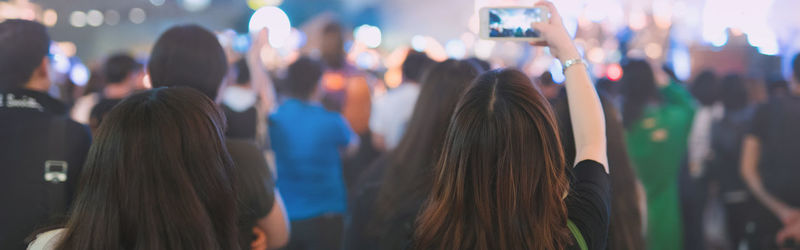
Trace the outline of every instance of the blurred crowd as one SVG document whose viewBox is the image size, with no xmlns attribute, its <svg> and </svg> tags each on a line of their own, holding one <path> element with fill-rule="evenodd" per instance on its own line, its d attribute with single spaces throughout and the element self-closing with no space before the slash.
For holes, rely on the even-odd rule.
<svg viewBox="0 0 800 250">
<path fill-rule="evenodd" d="M 217 35 L 198 25 L 176 25 L 160 35 L 145 61 L 123 52 L 110 55 L 92 69 L 90 82 L 83 87 L 51 81 L 50 40 L 43 25 L 31 21 L 7 20 L 0 24 L 0 189 L 0 249 L 585 249 L 800 249 L 800 182 L 800 168 L 793 158 L 800 148 L 800 55 L 794 57 L 792 78 L 752 79 L 740 72 L 702 71 L 690 81 L 681 83 L 670 68 L 644 59 L 624 58 L 621 80 L 597 79 L 590 82 L 585 66 L 559 21 L 538 28 L 564 66 L 565 83 L 556 83 L 549 72 L 534 76 L 477 59 L 435 61 L 423 52 L 407 51 L 402 66 L 402 84 L 391 89 L 373 72 L 358 69 L 347 55 L 348 29 L 334 21 L 321 28 L 315 53 L 300 55 L 276 68 L 264 66 L 263 50 L 270 50 L 267 29 L 253 35 L 251 48 L 241 54 L 221 44 Z"/>
</svg>

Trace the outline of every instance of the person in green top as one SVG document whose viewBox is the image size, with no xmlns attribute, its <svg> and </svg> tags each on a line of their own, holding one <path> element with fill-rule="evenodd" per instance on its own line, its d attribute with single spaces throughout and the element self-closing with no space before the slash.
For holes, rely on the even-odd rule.
<svg viewBox="0 0 800 250">
<path fill-rule="evenodd" d="M 650 64 L 642 60 L 631 60 L 623 69 L 622 89 L 623 101 L 623 124 L 626 130 L 626 139 L 631 159 L 646 192 L 648 209 L 647 245 L 649 250 L 674 250 L 683 248 L 682 229 L 678 182 L 679 170 L 687 149 L 687 142 L 694 114 L 694 101 L 690 93 L 674 80 L 657 81 Z"/>
</svg>

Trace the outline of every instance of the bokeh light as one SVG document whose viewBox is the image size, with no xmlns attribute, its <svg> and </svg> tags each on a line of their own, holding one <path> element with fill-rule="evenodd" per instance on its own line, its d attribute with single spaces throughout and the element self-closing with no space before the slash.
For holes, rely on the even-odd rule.
<svg viewBox="0 0 800 250">
<path fill-rule="evenodd" d="M 103 13 L 97 10 L 91 10 L 87 12 L 86 23 L 90 26 L 97 27 L 103 24 Z"/>
<path fill-rule="evenodd" d="M 268 29 L 269 36 L 268 40 L 270 45 L 275 48 L 282 48 L 286 43 L 291 31 L 291 24 L 288 17 L 284 11 L 279 8 L 271 6 L 258 9 L 251 17 L 248 25 L 250 34 L 255 34 L 264 28 Z"/>
<path fill-rule="evenodd" d="M 79 11 L 73 11 L 70 15 L 70 24 L 74 27 L 78 27 L 78 28 L 86 26 L 87 17 L 85 12 Z"/>
<path fill-rule="evenodd" d="M 73 66 L 70 72 L 69 78 L 75 85 L 80 86 L 85 86 L 89 79 L 90 74 L 89 70 L 86 66 L 79 62 L 78 62 L 73 65 Z"/>
<path fill-rule="evenodd" d="M 466 53 L 466 47 L 463 41 L 459 39 L 452 39 L 447 42 L 445 46 L 445 49 L 447 53 L 448 57 L 455 59 L 462 59 L 465 57 Z"/>
<path fill-rule="evenodd" d="M 58 19 L 58 15 L 56 11 L 52 9 L 46 9 L 42 14 L 42 24 L 48 27 L 52 27 L 57 23 Z"/>
<path fill-rule="evenodd" d="M 623 71 L 620 65 L 615 63 L 615 64 L 608 65 L 607 69 L 606 70 L 606 75 L 610 81 L 616 81 L 620 80 L 623 74 Z"/>
<path fill-rule="evenodd" d="M 247 3 L 248 7 L 254 10 L 267 6 L 278 6 L 284 1 L 282 0 L 247 0 Z"/>
<path fill-rule="evenodd" d="M 411 41 L 411 45 L 413 49 L 419 52 L 423 52 L 425 49 L 427 44 L 427 40 L 424 36 L 418 35 L 416 35 L 412 37 Z"/>
<path fill-rule="evenodd" d="M 106 11 L 104 16 L 104 20 L 107 25 L 116 25 L 119 23 L 120 19 L 120 13 L 115 10 L 110 10 Z"/>
<path fill-rule="evenodd" d="M 190 12 L 196 12 L 204 10 L 210 6 L 211 2 L 211 0 L 180 0 L 179 2 L 181 6 L 182 7 L 186 10 Z"/>
<path fill-rule="evenodd" d="M 355 40 L 365 45 L 370 48 L 376 48 L 381 45 L 382 39 L 382 32 L 378 27 L 365 24 L 360 26 L 355 29 L 354 34 Z"/>
<path fill-rule="evenodd" d="M 165 2 L 165 0 L 149 0 L 150 3 L 155 6 L 160 6 L 164 4 Z"/>
<path fill-rule="evenodd" d="M 146 19 L 146 14 L 144 10 L 140 8 L 134 8 L 130 10 L 129 15 L 129 19 L 132 23 L 136 24 L 140 24 L 144 22 Z"/>
</svg>

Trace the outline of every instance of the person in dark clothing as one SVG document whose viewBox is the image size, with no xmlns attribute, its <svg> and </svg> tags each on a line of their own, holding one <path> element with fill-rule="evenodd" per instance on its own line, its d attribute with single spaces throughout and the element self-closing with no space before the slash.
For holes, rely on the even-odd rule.
<svg viewBox="0 0 800 250">
<path fill-rule="evenodd" d="M 89 129 L 67 118 L 67 106 L 47 94 L 51 84 L 48 74 L 50 40 L 44 26 L 35 22 L 20 20 L 6 20 L 0 24 L 0 172 L 0 205 L 0 249 L 25 249 L 26 245 L 25 238 L 31 234 L 36 228 L 60 222 L 71 202 L 91 141 Z"/>
<path fill-rule="evenodd" d="M 109 111 L 124 98 L 131 94 L 143 79 L 144 75 L 143 66 L 130 56 L 126 54 L 115 54 L 107 59 L 103 68 L 103 73 L 107 83 L 102 92 L 98 101 L 91 110 L 90 114 L 89 125 L 93 132 L 99 126 L 105 114 Z"/>
<path fill-rule="evenodd" d="M 221 106 L 226 115 L 228 122 L 228 129 L 226 132 L 226 137 L 233 138 L 255 140 L 257 135 L 259 114 L 256 107 L 258 100 L 258 94 L 251 89 L 250 71 L 247 65 L 246 59 L 241 59 L 234 64 L 236 77 L 234 83 L 226 87 L 222 94 L 221 102 Z"/>
<path fill-rule="evenodd" d="M 227 60 L 224 52 L 215 35 L 204 28 L 196 25 L 179 25 L 171 28 L 163 33 L 154 45 L 147 68 L 153 87 L 189 87 L 200 91 L 212 99 L 216 98 L 224 77 L 227 72 Z M 226 143 L 236 167 L 235 171 L 237 195 L 239 199 L 239 218 L 240 246 L 244 249 L 249 249 L 256 236 L 253 229 L 263 231 L 267 238 L 267 248 L 279 248 L 288 241 L 288 224 L 284 207 L 280 196 L 274 188 L 271 173 L 264 157 L 251 141 L 227 138 Z M 262 48 L 266 42 L 266 35 L 263 31 L 253 42 L 253 48 Z M 258 53 L 256 49 L 251 53 Z"/>
<path fill-rule="evenodd" d="M 397 148 L 391 151 L 372 164 L 359 179 L 349 200 L 349 209 L 345 226 L 344 249 L 405 249 L 412 239 L 414 221 L 433 181 L 432 171 L 444 140 L 445 133 L 456 104 L 469 83 L 480 72 L 472 63 L 465 61 L 448 60 L 434 65 L 422 80 L 420 94 L 409 122 L 407 131 Z"/>
<path fill-rule="evenodd" d="M 754 110 L 748 102 L 748 94 L 744 79 L 737 75 L 729 75 L 722 79 L 720 91 L 720 97 L 724 106 L 724 116 L 719 120 L 714 122 L 711 128 L 710 147 L 712 153 L 710 158 L 706 164 L 708 168 L 706 179 L 710 186 L 709 190 L 715 191 L 712 195 L 718 196 L 725 209 L 726 225 L 730 246 L 738 246 L 748 243 L 755 243 L 750 240 L 744 240 L 747 233 L 747 224 L 753 222 L 757 219 L 753 215 L 758 204 L 753 200 L 737 168 L 740 164 L 741 150 L 742 141 L 750 126 Z M 755 245 L 750 245 L 747 249 L 760 249 Z"/>
<path fill-rule="evenodd" d="M 753 119 L 752 128 L 746 133 L 742 147 L 741 170 L 742 176 L 750 191 L 757 200 L 771 212 L 770 219 L 780 221 L 777 225 L 758 225 L 762 229 L 772 231 L 764 235 L 762 242 L 770 243 L 767 245 L 759 245 L 759 248 L 775 248 L 784 244 L 786 239 L 778 239 L 782 242 L 776 242 L 776 233 L 782 228 L 792 228 L 800 222 L 800 197 L 796 192 L 800 186 L 796 178 L 800 175 L 800 167 L 795 163 L 800 147 L 800 115 L 800 53 L 794 57 L 792 63 L 793 75 L 792 92 L 784 98 L 774 98 L 757 109 Z M 797 243 L 800 239 L 794 239 Z"/>
<path fill-rule="evenodd" d="M 645 239 L 643 233 L 643 215 L 644 191 L 640 184 L 630 161 L 625 143 L 624 132 L 618 110 L 610 100 L 601 93 L 600 97 L 605 117 L 609 167 L 615 169 L 610 175 L 610 180 L 612 192 L 611 207 L 611 217 L 609 227 L 607 250 L 621 249 L 645 249 Z M 558 120 L 561 139 L 565 154 L 567 165 L 572 165 L 575 158 L 575 148 L 573 136 L 573 132 L 566 93 L 562 91 L 560 98 L 554 103 L 554 111 Z M 570 177 L 574 180 L 574 176 L 570 172 Z"/>
</svg>

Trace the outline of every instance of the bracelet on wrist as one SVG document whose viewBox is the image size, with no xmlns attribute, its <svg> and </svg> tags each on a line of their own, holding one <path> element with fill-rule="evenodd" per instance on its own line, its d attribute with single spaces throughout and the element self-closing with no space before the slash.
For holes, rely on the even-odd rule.
<svg viewBox="0 0 800 250">
<path fill-rule="evenodd" d="M 584 66 L 588 66 L 587 62 L 584 60 L 580 58 L 576 58 L 578 59 L 573 59 L 565 60 L 562 65 L 562 73 L 566 73 L 567 69 L 577 64 L 583 64 Z"/>
</svg>

